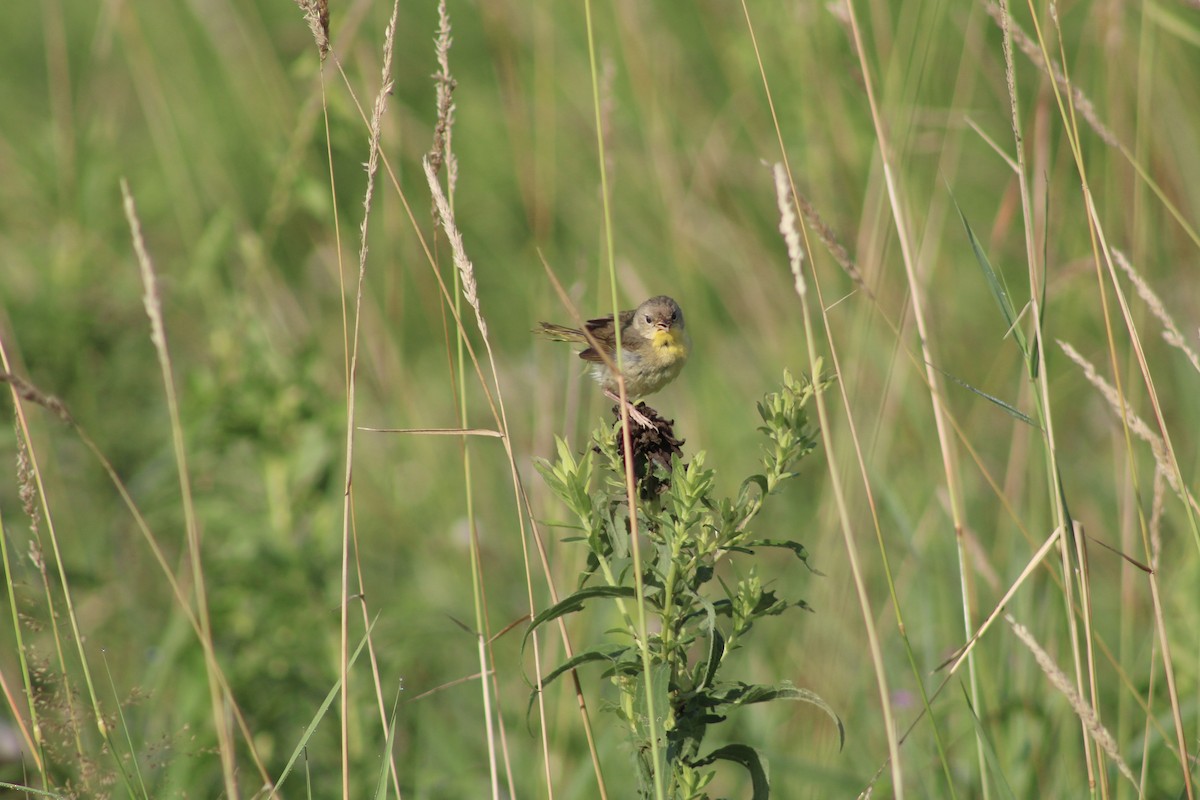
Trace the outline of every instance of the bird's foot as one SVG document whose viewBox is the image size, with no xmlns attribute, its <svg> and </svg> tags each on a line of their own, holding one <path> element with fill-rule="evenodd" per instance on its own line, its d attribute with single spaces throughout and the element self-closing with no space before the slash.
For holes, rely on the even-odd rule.
<svg viewBox="0 0 1200 800">
<path fill-rule="evenodd" d="M 626 409 L 630 418 L 641 427 L 646 428 L 657 428 L 656 424 L 639 410 L 632 402 L 626 401 Z M 605 393 L 608 397 L 619 404 L 621 402 L 619 396 L 611 392 L 606 390 Z"/>
</svg>

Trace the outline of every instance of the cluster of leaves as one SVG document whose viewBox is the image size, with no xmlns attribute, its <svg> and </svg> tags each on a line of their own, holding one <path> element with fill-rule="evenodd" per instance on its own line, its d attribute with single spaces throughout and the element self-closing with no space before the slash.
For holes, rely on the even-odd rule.
<svg viewBox="0 0 1200 800">
<path fill-rule="evenodd" d="M 579 458 L 559 439 L 557 461 L 538 463 L 544 479 L 573 515 L 584 535 L 571 538 L 588 546 L 588 562 L 577 591 L 543 612 L 532 622 L 526 637 L 544 623 L 583 608 L 588 601 L 607 597 L 617 604 L 623 623 L 614 641 L 585 649 L 543 677 L 542 685 L 589 661 L 607 664 L 604 675 L 616 685 L 620 698 L 613 708 L 633 740 L 643 796 L 653 797 L 656 773 L 672 800 L 705 800 L 716 760 L 732 760 L 750 771 L 756 800 L 767 797 L 769 787 L 763 760 L 751 746 L 735 744 L 700 753 L 707 729 L 738 707 L 780 698 L 813 703 L 829 713 L 842 733 L 841 721 L 815 693 L 788 684 L 764 685 L 725 680 L 719 673 L 729 654 L 744 644 L 756 621 L 794 608 L 808 609 L 802 600 L 783 599 L 763 585 L 752 565 L 744 577 L 727 582 L 717 575 L 718 561 L 733 553 L 753 556 L 759 548 L 787 548 L 807 566 L 807 552 L 799 542 L 758 537 L 749 528 L 765 501 L 816 446 L 816 431 L 809 425 L 805 405 L 829 384 L 829 380 L 796 379 L 785 371 L 782 390 L 768 394 L 758 406 L 765 438 L 763 472 L 744 479 L 734 499 L 714 497 L 714 471 L 706 467 L 704 452 L 697 452 L 688 464 L 674 457 L 667 466 L 650 458 L 651 473 L 642 478 L 665 488 L 636 507 L 639 534 L 645 537 L 641 555 L 641 575 L 636 577 L 630 535 L 630 512 L 619 445 L 620 423 L 593 432 L 593 447 Z M 636 578 L 640 577 L 646 615 L 654 617 L 644 644 L 639 639 Z"/>
</svg>

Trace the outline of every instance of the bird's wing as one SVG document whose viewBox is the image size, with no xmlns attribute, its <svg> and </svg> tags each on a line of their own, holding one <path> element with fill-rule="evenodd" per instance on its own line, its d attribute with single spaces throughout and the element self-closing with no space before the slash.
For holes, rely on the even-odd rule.
<svg viewBox="0 0 1200 800">
<path fill-rule="evenodd" d="M 615 352 L 616 333 L 614 327 L 612 314 L 586 321 L 585 326 L 587 331 L 599 345 L 601 350 L 612 359 Z M 603 358 L 594 346 L 590 346 L 579 354 L 580 358 L 586 361 L 598 363 L 603 361 Z M 623 332 L 633 318 L 634 312 L 631 310 L 622 312 L 619 317 Z"/>
<path fill-rule="evenodd" d="M 600 349 L 611 357 L 614 350 L 615 335 L 613 327 L 613 316 L 609 316 L 588 320 L 585 324 L 585 328 L 598 345 Z M 585 361 L 598 363 L 604 361 L 594 345 L 588 341 L 589 347 L 579 353 L 579 357 Z"/>
</svg>

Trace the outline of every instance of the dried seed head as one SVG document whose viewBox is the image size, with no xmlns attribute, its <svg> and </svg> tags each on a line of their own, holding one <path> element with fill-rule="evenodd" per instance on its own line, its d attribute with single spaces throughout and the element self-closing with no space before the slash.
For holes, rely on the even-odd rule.
<svg viewBox="0 0 1200 800">
<path fill-rule="evenodd" d="M 672 470 L 673 460 L 683 455 L 682 446 L 685 442 L 675 437 L 673 430 L 674 421 L 663 418 L 659 413 L 644 402 L 636 404 L 636 409 L 653 423 L 652 427 L 644 427 L 631 422 L 630 440 L 634 456 L 633 464 L 635 480 L 642 499 L 651 499 L 665 493 L 670 487 L 670 478 L 662 476 L 663 471 L 668 477 Z M 624 460 L 624 438 L 618 437 L 618 452 Z M 620 418 L 619 406 L 613 406 L 614 415 Z M 654 468 L 661 467 L 661 472 Z"/>
</svg>

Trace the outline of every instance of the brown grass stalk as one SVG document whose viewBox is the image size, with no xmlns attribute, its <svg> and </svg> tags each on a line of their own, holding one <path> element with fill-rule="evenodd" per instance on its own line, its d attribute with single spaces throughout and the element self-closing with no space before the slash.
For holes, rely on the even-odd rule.
<svg viewBox="0 0 1200 800">
<path fill-rule="evenodd" d="M 238 768 L 234 746 L 225 706 L 225 697 L 218 678 L 219 669 L 213 645 L 201 546 L 200 530 L 193 499 L 181 416 L 173 378 L 173 371 L 154 266 L 145 244 L 133 196 L 126 181 L 122 178 L 121 187 L 126 217 L 128 222 L 144 288 L 144 304 L 151 328 L 151 340 L 158 357 L 168 409 L 185 523 L 187 543 L 207 677 L 215 731 L 217 738 L 227 796 L 234 799 L 240 796 L 236 778 Z"/>
<path fill-rule="evenodd" d="M 801 272 L 803 252 L 799 247 L 799 237 L 786 231 L 795 229 L 795 217 L 791 207 L 793 201 L 815 219 L 823 242 L 850 277 L 864 289 L 869 299 L 879 305 L 846 253 L 807 202 L 801 204 L 795 188 L 783 135 L 750 12 L 746 2 L 742 0 L 741 7 L 771 116 L 781 159 L 775 170 L 776 195 L 781 217 L 780 228 L 788 245 L 789 260 L 805 326 L 810 366 L 815 367 L 817 363 L 811 319 L 807 303 L 806 283 Z M 848 512 L 835 465 L 827 410 L 821 392 L 815 396 L 819 416 L 821 433 L 828 457 L 829 470 L 834 487 L 840 527 L 855 581 L 856 592 L 872 659 L 889 755 L 877 776 L 890 767 L 895 797 L 904 798 L 903 769 L 887 677 L 869 598 L 862 583 Z M 828 341 L 843 405 L 851 422 L 851 433 L 879 541 L 882 549 L 882 537 L 857 434 L 854 427 L 834 341 L 830 334 Z M 826 333 L 829 334 L 829 322 L 819 284 L 813 272 Z M 801 226 L 800 230 L 809 251 L 807 228 Z M 893 330 L 897 329 L 885 312 L 884 315 Z M 895 594 L 889 571 L 889 589 Z M 785 177 L 787 192 L 780 187 Z M 893 604 L 898 615 L 900 606 Z M 940 737 L 935 733 L 941 751 Z"/>
<path fill-rule="evenodd" d="M 395 31 L 398 15 L 399 0 L 394 0 L 392 13 L 385 31 L 380 87 L 376 97 L 370 122 L 369 149 L 366 167 L 367 179 L 363 203 L 364 211 L 361 223 L 358 273 L 349 356 L 346 404 L 347 412 L 345 451 L 345 475 L 343 512 L 339 657 L 340 690 L 339 694 L 342 789 L 343 800 L 350 800 L 349 735 L 350 731 L 349 658 L 349 604 L 350 600 L 349 577 L 353 520 L 353 471 L 356 424 L 356 378 L 359 353 L 362 309 L 368 250 L 368 233 L 375 186 L 374 181 L 378 169 L 382 118 L 392 86 L 391 70 Z M 357 594 L 361 597 L 361 569 L 359 569 L 360 590 Z M 353 533 L 357 553 L 357 535 Z"/>
</svg>

